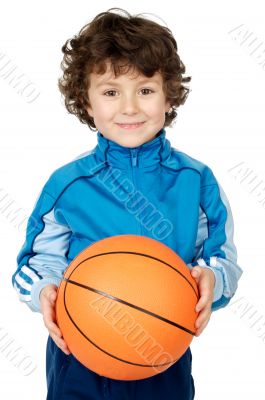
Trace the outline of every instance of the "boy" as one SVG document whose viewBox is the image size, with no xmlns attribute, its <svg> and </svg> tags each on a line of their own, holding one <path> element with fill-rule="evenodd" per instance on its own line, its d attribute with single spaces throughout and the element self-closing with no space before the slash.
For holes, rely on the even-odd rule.
<svg viewBox="0 0 265 400">
<path fill-rule="evenodd" d="M 64 95 L 66 108 L 97 133 L 97 147 L 54 172 L 46 183 L 29 220 L 26 241 L 18 256 L 18 268 L 13 277 L 13 284 L 21 299 L 34 311 L 42 312 L 45 325 L 49 332 L 47 347 L 47 372 L 48 400 L 106 399 L 192 400 L 195 393 L 191 368 L 191 353 L 189 348 L 179 360 L 165 371 L 150 378 L 136 381 L 125 381 L 113 380 L 99 375 L 81 365 L 70 352 L 56 323 L 55 306 L 58 285 L 65 269 L 77 254 L 92 243 L 109 236 L 124 234 L 137 234 L 151 237 L 166 244 L 179 254 L 189 267 L 199 286 L 200 296 L 196 309 L 199 313 L 196 323 L 196 336 L 200 335 L 210 319 L 211 311 L 226 306 L 234 294 L 242 271 L 237 264 L 237 255 L 233 240 L 233 220 L 227 198 L 209 167 L 172 147 L 166 136 L 165 127 L 170 125 L 176 116 L 176 108 L 185 102 L 189 90 L 181 84 L 191 79 L 182 77 L 186 69 L 177 53 L 177 45 L 170 30 L 152 21 L 137 16 L 114 14 L 111 9 L 96 16 L 92 22 L 83 27 L 77 36 L 66 42 L 62 49 L 64 56 L 62 66 L 64 73 L 59 82 L 60 91 Z"/>
</svg>

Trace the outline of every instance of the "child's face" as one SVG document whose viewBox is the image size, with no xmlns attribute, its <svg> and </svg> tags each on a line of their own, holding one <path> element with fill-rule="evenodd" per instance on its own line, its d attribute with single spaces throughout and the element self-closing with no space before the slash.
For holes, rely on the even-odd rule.
<svg viewBox="0 0 265 400">
<path fill-rule="evenodd" d="M 93 117 L 95 125 L 100 132 L 107 138 L 125 147 L 136 147 L 153 139 L 164 125 L 165 119 L 165 113 L 169 111 L 170 103 L 166 101 L 165 95 L 162 88 L 163 82 L 161 74 L 157 72 L 150 78 L 143 75 L 137 76 L 131 72 L 121 75 L 116 78 L 110 69 L 109 63 L 107 70 L 104 74 L 100 75 L 93 73 L 90 74 L 90 86 L 88 90 L 90 105 L 87 109 L 89 115 Z"/>
</svg>

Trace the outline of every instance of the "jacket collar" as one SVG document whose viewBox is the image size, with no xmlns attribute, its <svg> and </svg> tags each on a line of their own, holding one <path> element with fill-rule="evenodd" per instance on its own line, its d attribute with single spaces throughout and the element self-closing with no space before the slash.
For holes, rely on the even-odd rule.
<svg viewBox="0 0 265 400">
<path fill-rule="evenodd" d="M 98 130 L 97 135 L 96 155 L 99 161 L 104 163 L 124 169 L 136 166 L 140 168 L 148 167 L 165 161 L 170 156 L 171 146 L 169 141 L 166 137 L 166 132 L 163 127 L 152 140 L 137 147 L 125 147 L 111 140 L 106 138 Z"/>
</svg>

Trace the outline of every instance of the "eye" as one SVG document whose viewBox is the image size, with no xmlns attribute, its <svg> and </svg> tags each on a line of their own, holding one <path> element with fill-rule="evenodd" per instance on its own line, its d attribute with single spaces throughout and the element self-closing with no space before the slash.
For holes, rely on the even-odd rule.
<svg viewBox="0 0 265 400">
<path fill-rule="evenodd" d="M 147 88 L 143 88 L 142 90 L 141 88 L 141 92 L 145 91 L 144 95 L 145 94 L 153 93 L 155 92 L 151 89 Z M 146 93 L 146 91 L 148 92 L 150 93 Z"/>
<path fill-rule="evenodd" d="M 111 97 L 115 97 L 116 96 L 112 94 L 114 93 L 118 93 L 114 90 L 109 90 L 105 92 L 104 91 L 104 95 Z"/>
</svg>

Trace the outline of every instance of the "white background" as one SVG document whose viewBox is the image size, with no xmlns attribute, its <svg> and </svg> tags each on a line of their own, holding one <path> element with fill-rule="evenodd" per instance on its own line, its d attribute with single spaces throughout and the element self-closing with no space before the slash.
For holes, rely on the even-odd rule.
<svg viewBox="0 0 265 400">
<path fill-rule="evenodd" d="M 190 85 L 192 90 L 184 106 L 179 108 L 177 121 L 173 128 L 167 128 L 167 135 L 172 145 L 210 166 L 227 194 L 233 212 L 235 227 L 235 242 L 238 252 L 238 262 L 244 272 L 232 304 L 214 313 L 208 326 L 200 337 L 194 339 L 191 346 L 193 355 L 193 373 L 196 389 L 196 400 L 265 399 L 264 374 L 265 340 L 264 239 L 265 205 L 259 202 L 261 198 L 229 170 L 241 163 L 245 169 L 249 168 L 256 183 L 261 180 L 260 191 L 265 180 L 264 147 L 265 54 L 264 50 L 265 28 L 261 1 L 221 1 L 163 1 L 156 4 L 152 1 L 109 1 L 91 2 L 78 0 L 65 2 L 7 1 L 0 8 L 0 52 L 30 80 L 40 94 L 31 104 L 0 73 L 1 131 L 0 156 L 0 197 L 5 193 L 24 214 L 29 214 L 44 183 L 55 169 L 96 145 L 96 135 L 65 110 L 57 86 L 57 79 L 61 75 L 62 45 L 97 14 L 111 7 L 121 7 L 132 13 L 153 13 L 163 19 L 176 38 L 180 56 L 186 66 L 186 74 L 193 76 Z M 46 395 L 45 372 L 45 349 L 47 333 L 40 314 L 34 313 L 19 301 L 11 283 L 11 276 L 16 268 L 16 257 L 24 241 L 24 231 L 15 226 L 3 209 L 0 213 L 1 233 L 0 304 L 0 395 L 1 399 L 44 400 Z M 16 367 L 4 349 L 4 339 L 22 349 L 36 368 L 27 377 L 22 367 Z M 239 35 L 239 25 L 257 41 L 243 44 L 243 32 Z M 0 69 L 4 65 L 0 55 Z M 251 54 L 260 43 L 259 50 Z"/>
</svg>

